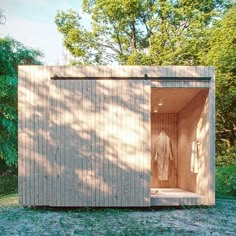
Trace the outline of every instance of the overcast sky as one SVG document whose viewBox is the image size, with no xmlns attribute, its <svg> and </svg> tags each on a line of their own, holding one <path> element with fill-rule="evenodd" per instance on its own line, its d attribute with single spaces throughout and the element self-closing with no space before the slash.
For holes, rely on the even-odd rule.
<svg viewBox="0 0 236 236">
<path fill-rule="evenodd" d="M 65 10 L 71 8 L 80 12 L 82 12 L 81 7 L 81 0 L 35 0 L 37 1 L 29 0 L 0 0 L 0 9 L 4 10 L 4 14 L 6 17 L 6 21 L 5 25 L 0 25 L 0 36 L 10 36 L 19 41 L 23 43 L 27 46 L 33 47 L 39 49 L 45 53 L 44 63 L 48 65 L 64 64 L 63 55 L 63 50 L 65 54 L 62 44 L 62 38 L 58 31 L 54 22 L 55 15 L 57 10 Z M 88 21 L 87 15 L 84 15 L 84 20 L 86 24 L 86 17 Z"/>
</svg>

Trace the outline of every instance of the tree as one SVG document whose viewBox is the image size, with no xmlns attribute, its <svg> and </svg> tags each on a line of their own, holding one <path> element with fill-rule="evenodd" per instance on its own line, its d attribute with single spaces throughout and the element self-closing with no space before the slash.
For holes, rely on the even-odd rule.
<svg viewBox="0 0 236 236">
<path fill-rule="evenodd" d="M 209 65 L 214 65 L 216 69 L 216 124 L 217 150 L 219 154 L 223 154 L 229 152 L 232 159 L 233 155 L 236 160 L 235 148 L 236 142 L 236 52 L 235 48 L 236 44 L 236 4 L 229 9 L 221 20 L 216 22 L 211 29 L 208 36 L 208 49 L 202 56 L 202 63 Z M 232 152 L 229 151 L 232 149 Z"/>
<path fill-rule="evenodd" d="M 86 13 L 90 14 L 91 18 L 91 26 L 87 30 L 81 23 L 81 18 L 78 13 L 72 10 L 66 11 L 58 11 L 55 19 L 59 32 L 62 33 L 65 47 L 78 59 L 74 63 L 85 64 L 109 64 L 114 61 L 120 64 L 161 65 L 213 65 L 216 69 L 216 98 L 217 118 L 216 122 L 217 134 L 217 151 L 225 149 L 220 147 L 223 143 L 230 147 L 235 145 L 235 60 L 235 5 L 234 1 L 212 0 L 189 1 L 185 0 L 158 0 L 160 1 L 149 0 L 83 0 L 83 8 Z"/>
<path fill-rule="evenodd" d="M 5 23 L 6 18 L 4 14 L 2 9 L 0 9 L 0 25 Z"/>
<path fill-rule="evenodd" d="M 158 1 L 150 0 L 83 0 L 83 8 L 86 13 L 90 14 L 91 18 L 91 25 L 88 30 L 81 24 L 81 18 L 77 12 L 72 10 L 66 11 L 58 11 L 55 18 L 55 22 L 59 31 L 63 36 L 64 45 L 77 59 L 77 63 L 84 64 L 110 64 L 114 61 L 123 64 L 163 65 L 174 64 L 184 64 L 192 65 L 199 62 L 199 57 L 197 51 L 200 47 L 204 47 L 202 42 L 205 38 L 205 31 L 212 21 L 214 17 L 222 14 L 224 10 L 228 5 L 228 1 L 218 0 L 200 0 L 195 1 L 181 0 L 160 0 Z"/>
<path fill-rule="evenodd" d="M 222 139 L 229 147 L 235 144 L 235 113 L 234 109 L 235 93 L 235 22 L 235 4 L 233 1 L 213 0 L 200 0 L 195 1 L 179 0 L 158 0 L 160 1 L 149 0 L 83 0 L 83 8 L 86 13 L 90 14 L 91 18 L 91 27 L 87 30 L 81 23 L 81 18 L 78 13 L 72 10 L 66 11 L 58 11 L 55 19 L 59 32 L 62 33 L 65 47 L 78 59 L 73 63 L 86 64 L 109 64 L 114 61 L 120 64 L 161 65 L 212 65 L 216 67 L 217 89 L 216 88 L 217 102 L 217 144 L 222 143 Z"/>
<path fill-rule="evenodd" d="M 0 159 L 4 159 L 8 166 L 17 165 L 17 66 L 25 64 L 41 64 L 40 59 L 42 57 L 42 53 L 39 51 L 25 46 L 21 43 L 11 38 L 0 38 Z"/>
</svg>

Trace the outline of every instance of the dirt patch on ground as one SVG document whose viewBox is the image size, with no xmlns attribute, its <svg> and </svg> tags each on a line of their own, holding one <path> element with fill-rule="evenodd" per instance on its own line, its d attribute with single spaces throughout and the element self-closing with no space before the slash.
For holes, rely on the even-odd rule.
<svg viewBox="0 0 236 236">
<path fill-rule="evenodd" d="M 218 199 L 215 207 L 183 208 L 179 209 L 175 208 L 169 209 L 146 209 L 145 211 L 137 209 L 86 209 L 61 210 L 51 209 L 33 209 L 18 207 L 16 204 L 16 198 L 12 197 L 10 202 L 0 198 L 0 235 L 91 235 L 167 235 L 236 235 L 236 200 L 224 199 Z"/>
</svg>

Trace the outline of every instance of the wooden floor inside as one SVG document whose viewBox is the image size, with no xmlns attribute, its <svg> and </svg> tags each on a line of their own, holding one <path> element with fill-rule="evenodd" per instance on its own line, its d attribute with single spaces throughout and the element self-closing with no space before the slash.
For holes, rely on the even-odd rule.
<svg viewBox="0 0 236 236">
<path fill-rule="evenodd" d="M 199 205 L 207 205 L 207 197 L 200 195 L 199 194 L 187 191 L 177 188 L 151 188 L 151 206 L 173 206 L 190 205 L 194 206 Z"/>
</svg>

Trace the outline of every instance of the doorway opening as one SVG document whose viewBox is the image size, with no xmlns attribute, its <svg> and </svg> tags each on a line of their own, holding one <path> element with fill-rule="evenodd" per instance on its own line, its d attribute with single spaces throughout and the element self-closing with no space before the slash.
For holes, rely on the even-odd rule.
<svg viewBox="0 0 236 236">
<path fill-rule="evenodd" d="M 207 193 L 207 170 L 209 154 L 209 100 L 208 102 L 209 89 L 205 88 L 151 88 L 151 186 L 151 205 L 194 205 L 205 204 Z"/>
</svg>

